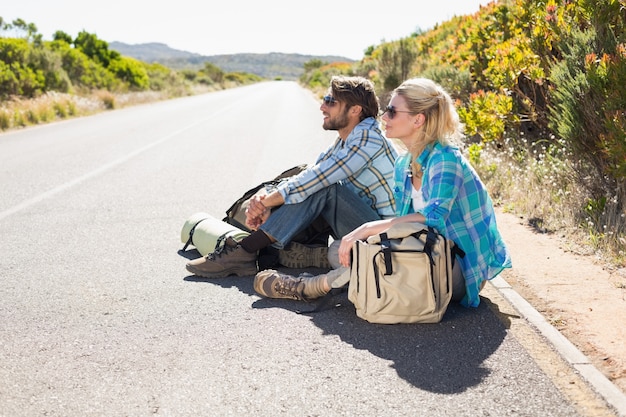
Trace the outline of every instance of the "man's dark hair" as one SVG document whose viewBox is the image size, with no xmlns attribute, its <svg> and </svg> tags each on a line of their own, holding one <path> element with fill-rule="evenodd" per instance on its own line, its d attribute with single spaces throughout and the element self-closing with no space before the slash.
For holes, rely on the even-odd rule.
<svg viewBox="0 0 626 417">
<path fill-rule="evenodd" d="M 361 121 L 368 117 L 378 117 L 379 113 L 379 101 L 376 95 L 374 86 L 372 82 L 364 77 L 333 76 L 330 83 L 331 93 L 334 98 L 347 104 L 347 108 L 356 105 L 362 106 L 362 111 L 360 117 Z"/>
</svg>

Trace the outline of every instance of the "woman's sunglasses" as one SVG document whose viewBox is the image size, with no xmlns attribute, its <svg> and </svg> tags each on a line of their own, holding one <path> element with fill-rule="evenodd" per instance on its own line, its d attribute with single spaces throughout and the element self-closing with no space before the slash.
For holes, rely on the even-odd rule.
<svg viewBox="0 0 626 417">
<path fill-rule="evenodd" d="M 338 102 L 337 101 L 334 97 L 330 95 L 327 95 L 323 97 L 323 104 L 324 104 L 330 107 L 331 107 Z"/>
<path fill-rule="evenodd" d="M 410 111 L 404 111 L 396 110 L 394 106 L 390 105 L 386 107 L 385 107 L 380 115 L 383 116 L 386 112 L 388 115 L 389 119 L 394 119 L 397 113 L 414 113 Z"/>
</svg>

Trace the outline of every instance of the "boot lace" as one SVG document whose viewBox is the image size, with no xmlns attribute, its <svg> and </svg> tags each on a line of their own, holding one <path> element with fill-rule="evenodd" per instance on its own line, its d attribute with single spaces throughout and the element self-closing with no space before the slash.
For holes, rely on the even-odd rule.
<svg viewBox="0 0 626 417">
<path fill-rule="evenodd" d="M 277 279 L 274 285 L 274 290 L 278 293 L 291 298 L 298 300 L 304 300 L 302 292 L 305 285 L 301 285 L 302 281 L 302 278 L 284 277 L 280 277 L 280 279 Z"/>
<path fill-rule="evenodd" d="M 206 255 L 206 258 L 210 260 L 214 260 L 221 257 L 221 256 L 233 251 L 237 248 L 237 245 L 231 246 L 227 244 L 222 244 L 224 245 L 219 246 L 215 251 Z"/>
</svg>

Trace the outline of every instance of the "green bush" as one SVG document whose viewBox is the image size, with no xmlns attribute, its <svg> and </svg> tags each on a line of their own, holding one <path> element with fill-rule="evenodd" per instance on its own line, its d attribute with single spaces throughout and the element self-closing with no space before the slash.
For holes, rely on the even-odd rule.
<svg viewBox="0 0 626 417">
<path fill-rule="evenodd" d="M 5 130 L 9 129 L 12 125 L 12 120 L 10 111 L 3 109 L 0 108 L 0 130 Z"/>
<path fill-rule="evenodd" d="M 30 45 L 26 39 L 0 38 L 0 61 L 8 65 L 15 63 L 25 63 L 30 47 Z"/>
<path fill-rule="evenodd" d="M 151 91 L 174 90 L 185 90 L 188 82 L 195 82 L 195 76 L 196 72 L 191 70 L 187 71 L 176 72 L 160 64 L 156 63 L 148 64 L 142 63 L 146 71 L 149 81 L 149 88 Z M 188 80 L 186 76 L 187 72 L 194 75 L 192 79 Z"/>
<path fill-rule="evenodd" d="M 19 96 L 34 97 L 45 90 L 45 77 L 42 70 L 35 67 L 30 66 L 28 58 L 30 53 L 31 47 L 29 43 L 24 39 L 10 39 L 0 38 L 0 80 L 0 96 L 5 98 L 14 95 Z"/>
<path fill-rule="evenodd" d="M 111 60 L 107 69 L 116 76 L 116 78 L 136 89 L 140 90 L 144 90 L 148 89 L 150 85 L 150 81 L 146 70 L 140 62 L 132 58 L 126 57 L 119 57 L 119 58 Z"/>
<path fill-rule="evenodd" d="M 223 82 L 226 74 L 220 68 L 209 62 L 205 62 L 204 67 L 198 73 L 198 78 L 206 80 L 202 82 L 206 84 L 218 83 L 218 84 Z"/>
<path fill-rule="evenodd" d="M 122 82 L 116 78 L 114 74 L 109 71 L 100 64 L 92 60 L 85 54 L 79 50 L 71 47 L 67 42 L 58 40 L 50 42 L 47 46 L 60 57 L 61 65 L 72 85 L 73 86 L 82 90 L 99 89 L 103 88 L 113 90 L 119 89 Z"/>
<path fill-rule="evenodd" d="M 471 94 L 468 105 L 458 109 L 460 119 L 465 125 L 467 135 L 480 137 L 484 142 L 501 141 L 507 128 L 507 123 L 515 123 L 514 117 L 511 113 L 513 102 L 511 97 L 505 94 L 492 91 L 480 91 Z"/>
<path fill-rule="evenodd" d="M 248 73 L 236 72 L 232 72 L 230 73 L 226 73 L 224 77 L 225 81 L 233 82 L 239 85 L 243 85 L 261 81 L 263 79 L 256 75 Z"/>
<path fill-rule="evenodd" d="M 6 98 L 12 95 L 16 95 L 20 92 L 20 88 L 18 76 L 13 70 L 11 66 L 0 60 L 0 98 Z"/>
<path fill-rule="evenodd" d="M 602 126 L 599 130 L 598 147 L 604 161 L 605 169 L 603 173 L 621 181 L 626 178 L 626 98 L 623 90 L 615 87 L 626 85 L 626 45 L 621 45 L 614 54 L 603 54 L 600 58 L 594 54 L 587 56 L 585 68 L 591 92 L 595 95 L 601 97 L 601 106 L 596 111 L 597 123 Z"/>
<path fill-rule="evenodd" d="M 548 124 L 560 136 L 568 139 L 568 144 L 578 158 L 587 162 L 590 168 L 595 170 L 598 178 L 606 177 L 616 179 L 626 178 L 626 114 L 626 99 L 620 86 L 626 84 L 626 48 L 624 44 L 619 45 L 612 51 L 599 51 L 597 46 L 601 43 L 595 29 L 589 28 L 582 30 L 574 28 L 567 42 L 560 45 L 564 58 L 552 67 L 551 80 L 554 86 Z"/>
<path fill-rule="evenodd" d="M 72 84 L 67 73 L 63 68 L 62 59 L 59 54 L 49 48 L 40 47 L 38 48 L 31 48 L 28 55 L 28 63 L 29 67 L 40 71 L 45 81 L 43 90 L 48 91 L 68 92 L 71 88 Z"/>
<path fill-rule="evenodd" d="M 457 99 L 465 102 L 469 100 L 469 96 L 473 89 L 473 86 L 469 70 L 462 70 L 450 65 L 443 65 L 441 66 L 429 67 L 422 72 L 421 76 L 432 80 L 438 83 L 448 91 L 453 99 Z"/>
</svg>

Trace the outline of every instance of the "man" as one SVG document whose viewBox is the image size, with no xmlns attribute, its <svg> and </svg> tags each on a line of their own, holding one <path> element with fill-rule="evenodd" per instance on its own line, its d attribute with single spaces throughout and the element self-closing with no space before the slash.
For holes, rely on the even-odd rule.
<svg viewBox="0 0 626 417">
<path fill-rule="evenodd" d="M 321 215 L 332 228 L 334 238 L 340 238 L 362 224 L 370 221 L 394 216 L 393 185 L 394 162 L 398 154 L 392 142 L 383 136 L 377 118 L 379 111 L 379 103 L 372 82 L 362 77 L 336 77 L 332 78 L 328 94 L 324 98 L 320 108 L 324 117 L 323 126 L 324 130 L 337 130 L 338 138 L 318 159 L 315 164 L 296 176 L 279 184 L 276 190 L 265 196 L 256 197 L 251 201 L 246 213 L 246 225 L 255 232 L 238 242 L 228 238 L 223 247 L 204 257 L 189 262 L 185 268 L 193 274 L 209 278 L 225 277 L 230 275 L 247 276 L 257 274 L 257 251 L 271 245 L 282 249 L 296 235 Z"/>
</svg>

